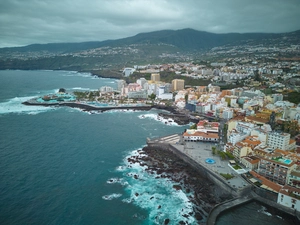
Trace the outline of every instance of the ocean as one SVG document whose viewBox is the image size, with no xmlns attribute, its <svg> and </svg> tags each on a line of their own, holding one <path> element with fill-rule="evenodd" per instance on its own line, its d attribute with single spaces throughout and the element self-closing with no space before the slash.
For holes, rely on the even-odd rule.
<svg viewBox="0 0 300 225">
<path fill-rule="evenodd" d="M 154 175 L 148 174 L 139 166 L 130 167 L 127 163 L 126 158 L 137 153 L 146 143 L 146 139 L 182 132 L 187 126 L 167 125 L 156 119 L 159 110 L 143 111 L 110 111 L 98 114 L 91 114 L 79 110 L 66 107 L 53 107 L 25 106 L 20 103 L 31 98 L 57 92 L 59 88 L 64 88 L 68 91 L 81 90 L 95 90 L 103 86 L 117 87 L 116 80 L 94 77 L 87 73 L 81 73 L 69 71 L 14 71 L 6 70 L 0 72 L 0 216 L 0 224 L 86 224 L 119 225 L 123 224 L 138 225 L 162 224 L 168 218 L 171 224 L 177 224 L 181 221 L 185 221 L 189 224 L 198 224 L 193 217 L 186 218 L 182 214 L 191 212 L 192 206 L 184 192 L 175 190 L 172 182 L 165 178 L 155 179 Z M 250 204 L 224 214 L 219 220 L 217 224 L 229 224 L 238 218 L 241 224 L 253 224 L 249 219 L 249 210 L 255 214 L 255 218 L 263 224 L 291 224 L 278 215 L 268 214 L 267 209 L 259 204 Z M 133 175 L 137 175 L 142 179 L 135 179 Z"/>
</svg>

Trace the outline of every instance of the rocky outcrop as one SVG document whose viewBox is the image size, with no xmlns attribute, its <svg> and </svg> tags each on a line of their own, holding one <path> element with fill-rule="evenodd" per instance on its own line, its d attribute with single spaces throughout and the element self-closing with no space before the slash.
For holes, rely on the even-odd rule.
<svg viewBox="0 0 300 225">
<path fill-rule="evenodd" d="M 194 207 L 194 211 L 192 215 L 184 215 L 187 217 L 192 216 L 197 219 L 200 224 L 205 221 L 211 209 L 217 204 L 222 202 L 227 199 L 232 197 L 227 195 L 222 195 L 219 187 L 202 175 L 191 166 L 178 157 L 170 151 L 159 150 L 150 146 L 146 146 L 140 153 L 144 153 L 139 155 L 131 157 L 127 159 L 129 163 L 138 163 L 142 165 L 147 165 L 146 171 L 152 174 L 155 174 L 157 179 L 162 178 L 168 178 L 175 182 L 173 188 L 177 190 L 182 190 L 189 195 L 189 200 L 193 203 Z"/>
</svg>

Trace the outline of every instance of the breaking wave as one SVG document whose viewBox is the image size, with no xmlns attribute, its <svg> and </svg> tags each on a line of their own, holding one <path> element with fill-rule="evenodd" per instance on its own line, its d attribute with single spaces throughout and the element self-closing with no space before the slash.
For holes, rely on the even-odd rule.
<svg viewBox="0 0 300 225">
<path fill-rule="evenodd" d="M 141 119 L 151 119 L 162 123 L 169 126 L 180 126 L 175 122 L 174 121 L 174 120 L 170 118 L 168 119 L 166 119 L 156 114 L 142 114 L 144 115 L 139 115 L 138 118 Z"/>
<path fill-rule="evenodd" d="M 35 106 L 30 106 L 24 105 L 21 103 L 38 96 L 29 96 L 27 97 L 15 97 L 7 101 L 3 102 L 0 103 L 0 114 L 16 113 L 19 114 L 23 113 L 32 115 L 47 111 L 55 109 L 53 107 Z"/>
<path fill-rule="evenodd" d="M 158 178 L 155 172 L 149 173 L 145 171 L 148 166 L 142 166 L 138 163 L 128 163 L 127 158 L 136 155 L 142 156 L 141 152 L 135 150 L 126 157 L 124 161 L 125 166 L 118 167 L 117 171 L 123 172 L 124 178 L 128 183 L 124 188 L 129 197 L 123 199 L 122 202 L 139 206 L 141 208 L 148 210 L 149 214 L 148 221 L 152 224 L 162 224 L 167 220 L 169 220 L 171 224 L 179 224 L 179 222 L 186 222 L 186 224 L 196 224 L 197 222 L 193 215 L 193 205 L 188 198 L 188 196 L 181 190 L 177 190 L 172 186 L 176 183 L 167 178 Z M 118 183 L 118 179 L 112 179 L 110 183 Z"/>
</svg>

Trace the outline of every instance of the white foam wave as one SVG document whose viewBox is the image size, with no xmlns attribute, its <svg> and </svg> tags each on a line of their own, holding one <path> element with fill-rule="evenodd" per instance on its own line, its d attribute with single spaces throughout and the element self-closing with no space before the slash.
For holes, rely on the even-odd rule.
<svg viewBox="0 0 300 225">
<path fill-rule="evenodd" d="M 172 185 L 177 184 L 167 178 L 158 178 L 157 174 L 153 173 L 153 174 L 146 172 L 144 167 L 139 165 L 139 163 L 128 162 L 127 157 L 123 160 L 128 167 L 123 167 L 124 180 L 128 179 L 128 184 L 125 189 L 129 193 L 130 197 L 121 201 L 131 203 L 150 211 L 149 218 L 152 224 L 163 224 L 166 218 L 172 220 L 172 224 L 177 224 L 181 221 L 184 221 L 188 224 L 196 224 L 196 219 L 192 216 L 193 212 L 193 203 L 191 203 L 187 195 L 181 190 L 176 190 Z M 130 153 L 130 157 L 144 154 L 136 150 Z"/>
<path fill-rule="evenodd" d="M 156 114 L 142 114 L 144 115 L 139 115 L 138 118 L 141 119 L 150 119 L 161 122 L 162 123 L 169 126 L 180 126 L 175 122 L 174 121 L 174 120 L 170 118 L 166 119 Z"/>
<path fill-rule="evenodd" d="M 262 213 L 268 216 L 272 216 L 272 214 L 268 212 L 267 213 L 267 208 L 263 206 L 262 207 L 262 208 L 257 211 L 261 213 Z"/>
<path fill-rule="evenodd" d="M 129 182 L 125 181 L 121 178 L 111 178 L 107 180 L 107 183 L 110 184 L 114 184 L 118 183 L 122 185 L 123 186 L 127 185 L 128 183 Z"/>
<path fill-rule="evenodd" d="M 76 90 L 90 91 L 92 89 L 88 88 L 79 87 L 75 87 L 71 89 Z"/>
<path fill-rule="evenodd" d="M 92 77 L 91 73 L 80 73 L 76 71 L 70 71 L 67 73 L 62 75 L 65 76 L 71 76 L 69 77 L 74 76 L 72 77 L 76 76 L 79 77 L 77 76 L 84 77 L 88 77 L 92 78 L 93 76 Z"/>
<path fill-rule="evenodd" d="M 130 203 L 134 200 L 130 198 L 125 198 L 127 199 L 123 199 L 122 202 L 126 203 Z"/>
<path fill-rule="evenodd" d="M 44 112 L 55 109 L 53 107 L 35 106 L 30 106 L 24 105 L 21 103 L 37 96 L 29 96 L 27 97 L 16 97 L 8 100 L 8 101 L 0 103 L 0 114 L 17 113 L 19 114 L 24 113 L 28 114 L 33 115 L 43 112 Z"/>
<path fill-rule="evenodd" d="M 122 194 L 114 193 L 113 194 L 107 195 L 102 196 L 102 199 L 107 200 L 112 200 L 118 198 L 122 196 Z"/>
<path fill-rule="evenodd" d="M 127 110 L 123 109 L 116 109 L 112 110 L 108 110 L 103 112 L 104 113 L 121 113 L 119 112 L 126 113 L 132 113 L 141 112 L 138 110 L 129 110 L 125 109 Z"/>
</svg>

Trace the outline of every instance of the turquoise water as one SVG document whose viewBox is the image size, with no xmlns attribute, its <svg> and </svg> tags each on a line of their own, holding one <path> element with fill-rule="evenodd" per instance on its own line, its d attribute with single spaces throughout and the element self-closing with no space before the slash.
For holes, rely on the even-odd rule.
<svg viewBox="0 0 300 225">
<path fill-rule="evenodd" d="M 174 223 L 185 218 L 175 213 L 184 208 L 185 212 L 190 210 L 190 203 L 186 202 L 186 195 L 181 192 L 174 192 L 171 181 L 160 181 L 149 175 L 137 166 L 133 168 L 127 167 L 126 158 L 145 145 L 147 137 L 156 137 L 182 131 L 186 127 L 174 126 L 168 126 L 156 120 L 158 111 L 140 112 L 132 112 L 112 111 L 99 114 L 89 114 L 76 109 L 69 108 L 26 106 L 20 103 L 31 98 L 55 92 L 62 87 L 66 89 L 81 88 L 82 90 L 98 88 L 109 85 L 115 87 L 115 80 L 105 79 L 93 79 L 88 75 L 62 71 L 0 71 L 0 156 L 1 160 L 0 167 L 0 224 L 149 224 L 158 224 L 168 216 Z M 146 183 L 132 178 L 132 173 L 138 173 L 140 177 L 145 177 Z M 160 215 L 156 217 L 158 204 L 162 205 Z M 136 192 L 140 193 L 139 199 L 134 196 Z M 153 196 L 153 200 L 149 202 L 148 196 Z M 193 217 L 188 221 L 193 224 Z"/>
<path fill-rule="evenodd" d="M 289 164 L 293 161 L 289 159 L 285 159 L 284 162 L 284 163 Z"/>
<path fill-rule="evenodd" d="M 139 225 L 162 224 L 165 218 L 170 218 L 170 224 L 177 224 L 182 220 L 192 224 L 196 224 L 194 217 L 186 218 L 181 215 L 190 212 L 192 205 L 187 200 L 187 195 L 181 191 L 175 191 L 172 182 L 166 179 L 158 179 L 144 171 L 145 168 L 135 165 L 130 167 L 126 161 L 127 157 L 134 154 L 145 145 L 147 137 L 158 137 L 181 132 L 188 126 L 170 126 L 156 120 L 158 111 L 153 110 L 148 112 L 112 111 L 99 114 L 89 114 L 76 109 L 69 108 L 26 106 L 20 103 L 31 98 L 57 92 L 60 87 L 69 90 L 96 90 L 103 86 L 117 87 L 115 81 L 110 79 L 100 79 L 93 77 L 89 74 L 63 71 L 0 71 L 0 177 L 0 224 L 91 224 L 118 225 L 122 224 Z M 253 224 L 252 220 L 255 214 L 256 221 L 262 220 L 262 224 L 278 223 L 286 220 L 270 215 L 265 221 L 265 212 L 260 210 L 262 205 L 250 205 L 231 211 L 221 217 L 217 224 L 234 224 L 237 220 L 241 224 Z M 133 175 L 137 175 L 142 179 L 135 179 Z"/>
</svg>

